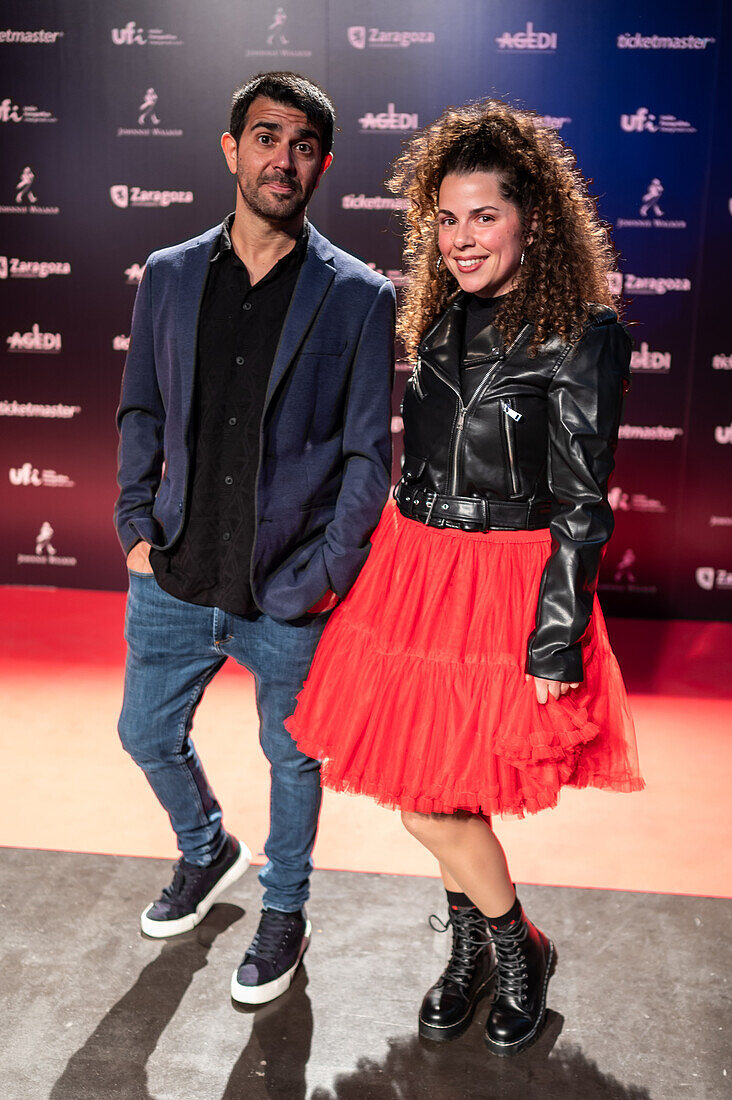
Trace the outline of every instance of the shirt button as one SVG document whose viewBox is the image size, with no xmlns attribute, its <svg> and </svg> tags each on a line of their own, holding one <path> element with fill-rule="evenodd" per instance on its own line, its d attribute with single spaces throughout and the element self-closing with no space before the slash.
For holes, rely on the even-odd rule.
<svg viewBox="0 0 732 1100">
<path fill-rule="evenodd" d="M 224 479 L 225 484 L 229 486 L 233 484 L 233 477 L 230 475 L 226 475 Z"/>
<path fill-rule="evenodd" d="M 236 356 L 235 363 L 240 366 L 244 364 L 244 358 L 241 356 Z"/>
<path fill-rule="evenodd" d="M 227 531 L 223 533 L 222 537 L 223 541 L 228 542 L 231 538 L 231 533 Z"/>
<path fill-rule="evenodd" d="M 235 426 L 237 423 L 237 418 L 236 416 L 232 416 L 228 418 L 228 424 L 231 426 Z"/>
<path fill-rule="evenodd" d="M 249 302 L 245 302 L 242 307 L 245 311 L 251 310 L 252 306 L 253 305 Z"/>
</svg>

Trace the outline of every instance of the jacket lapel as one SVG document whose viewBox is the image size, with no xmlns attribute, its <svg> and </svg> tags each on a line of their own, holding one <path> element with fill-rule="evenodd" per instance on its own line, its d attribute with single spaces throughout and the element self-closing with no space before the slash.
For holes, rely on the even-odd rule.
<svg viewBox="0 0 732 1100">
<path fill-rule="evenodd" d="M 296 284 L 285 320 L 270 376 L 265 407 L 272 398 L 308 332 L 315 316 L 335 275 L 334 252 L 329 242 L 310 224 L 307 252 Z"/>
<path fill-rule="evenodd" d="M 178 286 L 175 341 L 180 372 L 182 408 L 188 410 L 192 399 L 197 347 L 197 330 L 200 305 L 209 268 L 209 261 L 213 246 L 220 232 L 220 225 L 205 233 L 184 253 Z"/>
<path fill-rule="evenodd" d="M 460 358 L 465 322 L 465 294 L 461 293 L 442 316 L 433 329 L 428 331 L 422 342 L 420 353 L 427 361 L 432 363 L 459 388 L 460 381 Z"/>
</svg>

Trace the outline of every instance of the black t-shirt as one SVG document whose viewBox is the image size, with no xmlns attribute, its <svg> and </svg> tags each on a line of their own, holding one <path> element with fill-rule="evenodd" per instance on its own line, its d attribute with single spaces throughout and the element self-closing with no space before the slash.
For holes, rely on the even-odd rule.
<svg viewBox="0 0 732 1100">
<path fill-rule="evenodd" d="M 492 323 L 505 296 L 501 296 L 493 298 L 482 298 L 471 294 L 466 302 L 465 319 L 461 352 L 460 378 L 463 401 L 467 403 L 476 387 L 482 379 L 485 373 L 485 363 L 478 364 L 473 368 L 465 366 L 464 361 L 468 345 L 483 329 Z"/>
</svg>

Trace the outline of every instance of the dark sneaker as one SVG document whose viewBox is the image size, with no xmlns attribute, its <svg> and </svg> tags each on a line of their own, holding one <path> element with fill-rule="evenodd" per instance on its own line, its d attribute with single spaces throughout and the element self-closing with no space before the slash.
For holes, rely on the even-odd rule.
<svg viewBox="0 0 732 1100">
<path fill-rule="evenodd" d="M 147 907 L 141 915 L 141 930 L 147 935 L 157 939 L 177 935 L 191 930 L 203 919 L 219 896 L 245 872 L 251 862 L 251 851 L 228 833 L 221 852 L 213 863 L 204 867 L 188 863 L 183 857 L 175 864 L 173 882 L 164 888 L 159 899 Z"/>
<path fill-rule="evenodd" d="M 255 1005 L 266 1003 L 281 995 L 289 988 L 300 961 L 309 943 L 311 932 L 311 925 L 304 912 L 296 913 L 286 913 L 271 909 L 263 909 L 257 931 L 241 964 L 231 977 L 231 996 L 236 1002 Z"/>
</svg>

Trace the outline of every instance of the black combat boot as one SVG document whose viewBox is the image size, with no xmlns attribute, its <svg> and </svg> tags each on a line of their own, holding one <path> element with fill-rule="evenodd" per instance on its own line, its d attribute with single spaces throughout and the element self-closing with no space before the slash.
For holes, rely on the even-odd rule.
<svg viewBox="0 0 732 1100">
<path fill-rule="evenodd" d="M 555 948 L 551 941 L 529 921 L 521 910 L 521 916 L 510 927 L 501 930 L 491 927 L 497 962 L 497 991 L 487 1019 L 485 1037 L 489 1049 L 500 1057 L 517 1053 L 532 1043 L 539 1034 L 544 1019 L 547 989 L 555 958 Z"/>
<path fill-rule="evenodd" d="M 445 970 L 438 980 L 426 993 L 419 1014 L 419 1035 L 435 1041 L 446 1041 L 456 1038 L 468 1028 L 479 1000 L 487 993 L 495 971 L 494 953 L 486 919 L 476 907 L 460 908 L 451 906 L 447 923 L 439 922 L 440 927 L 432 922 L 440 920 L 433 915 L 430 919 L 430 925 L 435 931 L 444 932 L 452 924 L 453 936 L 451 957 Z"/>
</svg>

